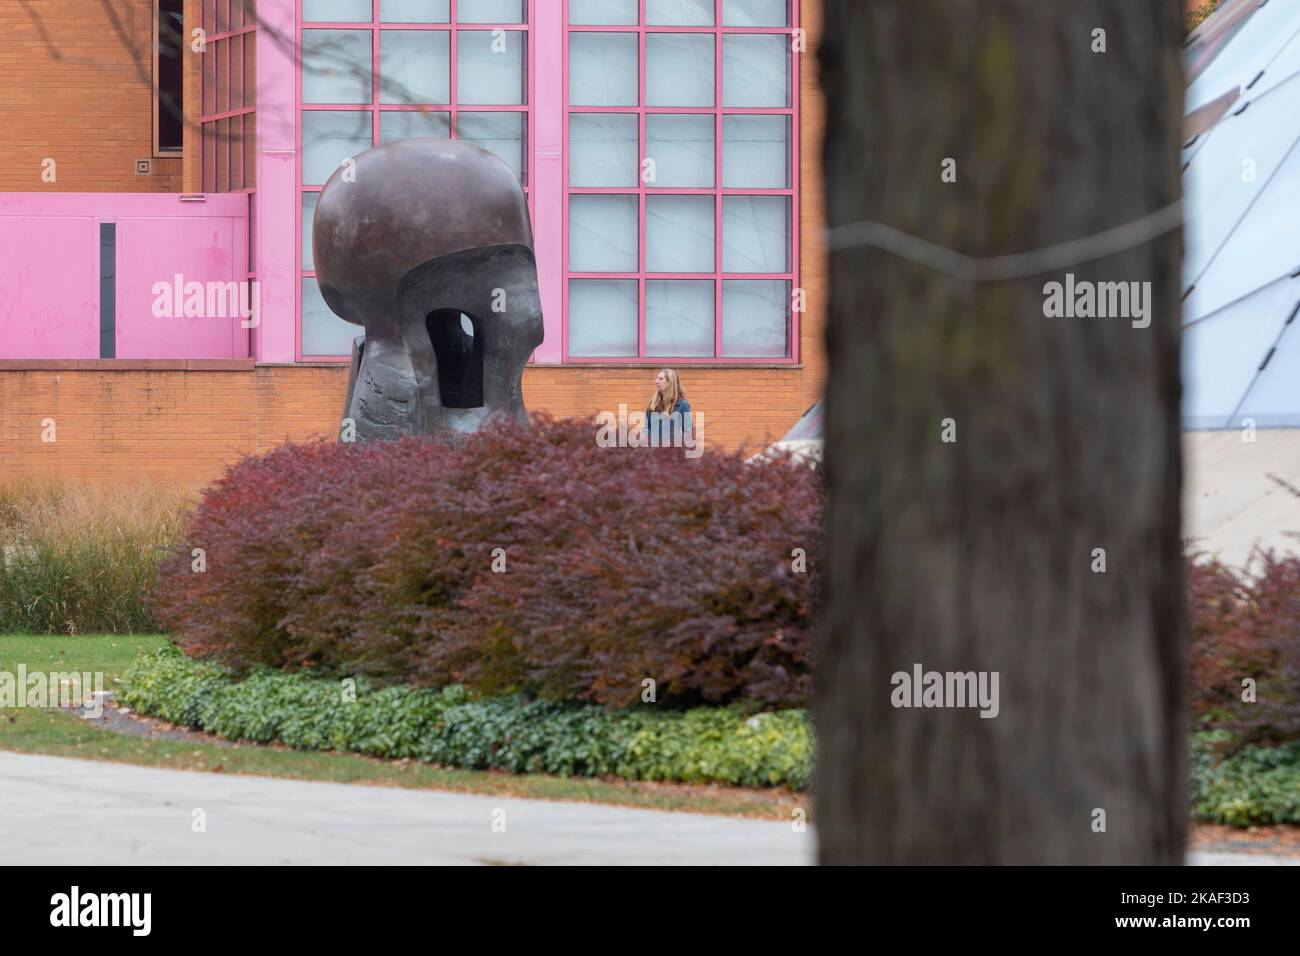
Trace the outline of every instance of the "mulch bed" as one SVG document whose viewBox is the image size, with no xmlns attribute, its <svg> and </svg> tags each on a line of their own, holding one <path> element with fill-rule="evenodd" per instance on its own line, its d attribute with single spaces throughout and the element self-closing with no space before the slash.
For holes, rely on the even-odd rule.
<svg viewBox="0 0 1300 956">
<path fill-rule="evenodd" d="M 1300 826 L 1283 825 L 1236 828 L 1218 824 L 1193 823 L 1189 834 L 1188 845 L 1189 850 L 1212 852 L 1228 852 L 1285 856 L 1300 856 Z"/>
</svg>

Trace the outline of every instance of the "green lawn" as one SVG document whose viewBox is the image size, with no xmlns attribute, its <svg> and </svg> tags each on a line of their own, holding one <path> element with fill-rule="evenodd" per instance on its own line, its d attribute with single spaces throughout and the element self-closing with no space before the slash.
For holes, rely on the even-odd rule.
<svg viewBox="0 0 1300 956">
<path fill-rule="evenodd" d="M 29 671 L 57 671 L 104 672 L 106 690 L 115 690 L 117 677 L 141 654 L 152 651 L 167 643 L 166 637 L 155 635 L 104 635 L 82 636 L 0 634 L 0 671 L 15 671 L 19 664 L 25 664 Z"/>
<path fill-rule="evenodd" d="M 101 729 L 74 715 L 51 710 L 17 708 L 0 710 L 0 750 L 57 755 L 171 768 L 506 795 L 544 799 L 586 801 L 639 807 L 788 820 L 796 807 L 807 807 L 807 797 L 792 792 L 600 780 L 443 769 L 415 762 L 387 761 L 350 754 L 296 751 L 285 748 L 254 745 L 224 746 L 212 743 L 130 737 Z M 115 690 L 118 677 L 138 655 L 165 644 L 165 637 L 138 635 L 90 635 L 84 636 L 0 635 L 0 671 L 14 672 L 21 663 L 30 671 L 79 671 L 104 672 L 106 689 Z"/>
</svg>

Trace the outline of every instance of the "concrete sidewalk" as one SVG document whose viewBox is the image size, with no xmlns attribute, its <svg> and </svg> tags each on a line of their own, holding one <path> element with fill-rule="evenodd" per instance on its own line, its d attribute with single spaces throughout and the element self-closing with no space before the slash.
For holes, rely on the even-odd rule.
<svg viewBox="0 0 1300 956">
<path fill-rule="evenodd" d="M 1300 489 L 1300 429 L 1260 429 L 1252 442 L 1244 442 L 1241 430 L 1183 432 L 1184 469 L 1184 536 L 1194 539 L 1193 549 L 1206 551 L 1237 567 L 1244 567 L 1254 547 L 1273 548 L 1283 553 L 1300 551 L 1300 542 L 1290 535 L 1300 533 L 1300 499 L 1272 479 L 1272 475 Z"/>
<path fill-rule="evenodd" d="M 66 865 L 145 864 L 507 864 L 795 865 L 813 862 L 813 832 L 796 833 L 790 824 L 569 802 L 561 802 L 161 769 L 57 757 L 0 752 L 0 832 L 26 837 L 32 855 L 21 862 Z M 1230 853 L 1191 853 L 1188 862 L 1199 865 L 1296 865 L 1300 859 Z M 195 809 L 205 811 L 206 833 L 192 830 Z"/>
<path fill-rule="evenodd" d="M 813 843 L 811 832 L 795 833 L 789 824 L 609 806 L 161 769 L 57 757 L 0 752 L 0 831 L 31 836 L 32 862 L 51 864 L 735 864 L 799 864 L 811 862 Z M 193 810 L 204 810 L 207 832 L 192 832 Z M 504 833 L 492 829 L 499 812 L 504 810 Z"/>
</svg>

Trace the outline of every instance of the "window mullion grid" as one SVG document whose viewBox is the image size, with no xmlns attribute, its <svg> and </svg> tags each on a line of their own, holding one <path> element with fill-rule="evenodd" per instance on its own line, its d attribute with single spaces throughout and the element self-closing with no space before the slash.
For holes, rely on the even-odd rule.
<svg viewBox="0 0 1300 956">
<path fill-rule="evenodd" d="M 199 155 L 199 180 L 200 192 L 206 191 L 206 185 L 204 163 L 206 148 L 205 142 L 207 133 L 206 125 L 203 120 L 206 72 L 203 61 L 205 54 L 201 52 L 199 66 L 198 114 L 200 114 L 198 143 Z M 199 0 L 199 18 L 202 35 L 206 35 L 207 29 L 207 14 L 210 0 Z"/>
<path fill-rule="evenodd" d="M 380 143 L 380 121 L 384 109 L 381 103 L 380 45 L 384 28 L 381 21 L 380 0 L 372 0 L 372 17 L 369 27 L 372 32 L 372 81 L 370 104 L 302 104 L 299 91 L 299 110 L 370 110 L 372 116 L 371 147 Z M 449 17 L 446 25 L 425 23 L 392 25 L 391 29 L 445 30 L 449 36 L 449 97 L 445 109 L 433 111 L 448 113 L 449 121 L 449 136 L 453 139 L 459 138 L 458 70 L 458 0 L 449 0 Z M 528 0 L 524 24 L 472 24 L 466 28 L 487 31 L 498 29 L 518 32 L 526 43 L 523 82 L 526 91 L 522 108 L 525 114 L 522 136 L 521 150 L 527 151 L 534 137 L 534 119 L 531 101 L 532 90 L 528 70 L 532 68 L 534 32 L 531 28 L 535 17 L 535 0 Z M 361 25 L 351 22 L 312 22 L 309 29 L 359 29 Z M 303 193 L 320 192 L 321 184 L 306 185 L 302 182 L 300 169 L 298 182 L 299 234 L 301 230 L 301 197 Z M 487 112 L 520 112 L 520 105 L 484 104 L 475 108 Z M 391 104 L 394 110 L 424 111 L 433 104 Z M 299 14 L 296 30 L 298 46 L 301 50 L 305 26 Z M 316 271 L 302 269 L 300 248 L 297 254 L 299 275 L 303 278 L 313 277 Z M 205 0 L 200 14 L 213 9 L 222 0 Z M 533 195 L 529 184 L 522 186 L 531 212 Z M 200 176 L 203 172 L 203 153 L 200 149 Z M 531 167 L 531 154 L 523 161 Z M 301 315 L 298 316 L 299 334 L 301 337 Z M 204 72 L 200 70 L 200 84 L 204 82 Z M 301 68 L 297 82 L 301 85 Z"/>
<path fill-rule="evenodd" d="M 371 23 L 372 37 L 372 96 L 371 103 L 372 125 L 372 132 L 371 148 L 379 143 L 381 90 L 383 79 L 380 72 L 380 43 L 381 37 L 380 6 L 381 0 L 372 0 L 372 19 Z"/>
<path fill-rule="evenodd" d="M 450 122 L 449 137 L 454 140 L 459 138 L 458 75 L 458 35 L 459 31 L 458 14 L 458 0 L 450 0 L 449 7 L 450 32 L 449 41 L 449 98 Z"/>
<path fill-rule="evenodd" d="M 218 164 L 216 186 L 219 191 L 229 191 L 231 182 L 230 120 L 219 120 L 216 126 L 218 137 Z M 218 73 L 220 77 L 216 92 L 216 105 L 219 112 L 229 111 L 230 64 L 229 59 L 230 41 L 220 41 L 215 51 Z M 225 189 L 221 189 L 223 170 Z M 221 109 L 224 97 L 225 110 Z M 225 58 L 223 65 L 222 59 L 223 53 Z"/>
<path fill-rule="evenodd" d="M 535 85 L 532 80 L 534 73 L 536 28 L 535 19 L 535 0 L 528 0 L 525 8 L 524 59 L 522 81 L 524 85 L 524 106 L 525 110 L 523 128 L 524 141 L 521 145 L 523 167 L 525 172 L 524 179 L 525 198 L 529 209 L 530 223 L 535 220 L 532 185 L 535 173 L 535 158 L 533 148 L 535 129 Z"/>
<path fill-rule="evenodd" d="M 569 87 L 569 53 L 571 33 L 569 25 L 569 0 L 563 0 L 561 15 L 563 19 L 561 52 L 562 60 L 562 139 L 561 146 L 562 193 L 560 234 L 561 238 L 560 262 L 562 267 L 560 297 L 561 314 L 560 319 L 560 355 L 562 364 L 569 363 L 569 326 L 568 317 L 570 304 L 569 247 L 570 190 L 571 186 L 570 126 L 572 118 Z"/>
<path fill-rule="evenodd" d="M 637 358 L 646 358 L 647 270 L 646 252 L 647 214 L 645 168 L 644 164 L 648 150 L 646 110 L 646 80 L 647 72 L 646 49 L 646 0 L 638 0 L 639 11 L 638 26 L 638 131 L 639 147 L 636 175 L 638 203 L 638 337 Z"/>
<path fill-rule="evenodd" d="M 801 356 L 799 337 L 801 333 L 799 315 L 793 308 L 794 291 L 798 284 L 800 243 L 800 198 L 796 189 L 800 175 L 800 124 L 801 58 L 795 50 L 794 32 L 800 25 L 800 0 L 790 0 L 787 18 L 788 31 L 784 34 L 790 63 L 788 105 L 791 111 L 787 129 L 789 157 L 786 184 L 790 191 L 789 207 L 790 229 L 787 246 L 787 270 L 790 274 L 787 301 L 787 357 L 797 362 Z"/>
<path fill-rule="evenodd" d="M 714 133 L 714 254 L 713 271 L 715 275 L 713 280 L 714 302 L 714 358 L 722 358 L 722 282 L 721 278 L 722 258 L 722 107 L 722 0 L 715 0 L 714 20 L 715 42 Z"/>
<path fill-rule="evenodd" d="M 233 42 L 229 39 L 224 42 L 225 65 L 223 77 L 226 106 L 228 112 L 231 108 L 231 90 L 232 86 L 231 75 L 232 53 Z M 225 157 L 227 190 L 233 189 L 233 135 L 231 131 L 232 123 L 228 118 L 225 122 L 226 128 L 226 148 Z M 229 4 L 227 0 L 226 23 L 229 28 Z"/>
<path fill-rule="evenodd" d="M 303 288 L 305 275 L 303 267 L 303 251 L 301 243 L 303 220 L 303 155 L 304 151 L 303 82 L 305 67 L 303 52 L 304 31 L 302 7 L 300 3 L 295 5 L 294 45 L 295 75 L 295 115 L 294 119 L 295 145 L 294 239 L 294 290 L 292 298 L 293 309 L 294 342 L 293 357 L 295 362 L 303 361 L 303 334 L 304 302 Z M 311 273 L 314 278 L 315 265 L 313 260 Z"/>
</svg>

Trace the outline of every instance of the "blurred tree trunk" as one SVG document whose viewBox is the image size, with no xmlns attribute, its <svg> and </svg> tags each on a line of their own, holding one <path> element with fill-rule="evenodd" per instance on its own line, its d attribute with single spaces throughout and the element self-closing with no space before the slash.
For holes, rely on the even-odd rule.
<svg viewBox="0 0 1300 956">
<path fill-rule="evenodd" d="M 826 436 L 830 491 L 826 605 L 815 679 L 819 748 L 814 790 L 820 857 L 825 863 L 1181 863 L 1186 829 L 1183 578 L 1180 539 L 1180 233 L 1176 230 L 1123 252 L 1015 281 L 967 282 L 871 247 L 832 253 Z M 1179 198 L 1182 12 L 1180 0 L 826 0 L 821 64 L 828 119 L 824 159 L 830 225 L 877 221 L 974 257 L 1024 252 L 1103 231 L 1154 212 Z M 983 720 L 976 709 L 908 709 L 891 707 L 891 674 L 925 670 L 999 672 L 1000 713 Z M 1079 282 L 1150 281 L 1151 326 L 1137 329 L 1127 318 L 1046 318 L 1043 286 L 1068 272 Z M 956 159 L 956 183 L 940 177 L 946 158 Z M 953 419 L 956 442 L 942 442 L 944 419 Z M 1095 548 L 1105 550 L 1105 573 L 1094 572 Z M 1097 29 L 1105 30 L 1105 52 L 1093 52 Z"/>
</svg>

